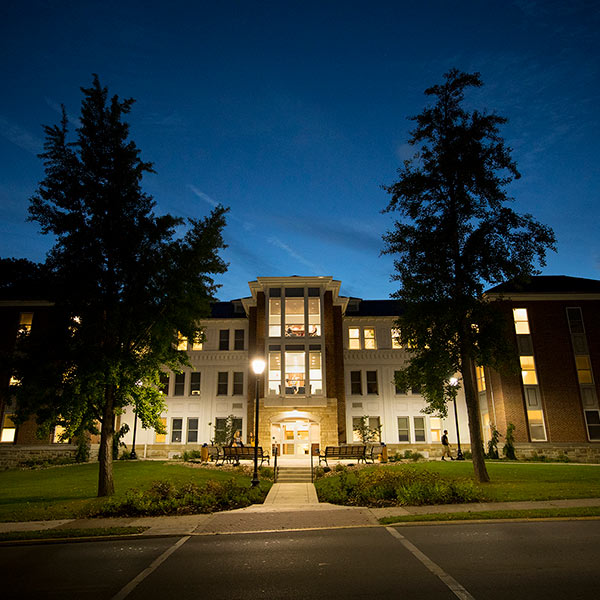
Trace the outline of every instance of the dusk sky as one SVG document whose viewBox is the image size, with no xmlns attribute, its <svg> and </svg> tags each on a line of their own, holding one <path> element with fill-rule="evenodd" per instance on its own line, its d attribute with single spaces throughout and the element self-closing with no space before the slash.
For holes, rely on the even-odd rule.
<svg viewBox="0 0 600 600">
<path fill-rule="evenodd" d="M 389 199 L 380 186 L 395 182 L 400 162 L 413 153 L 407 142 L 412 123 L 406 118 L 419 113 L 428 101 L 422 91 L 439 82 L 451 67 L 480 72 L 486 86 L 468 94 L 468 106 L 491 110 L 510 119 L 502 131 L 523 176 L 508 188 L 517 212 L 529 212 L 556 231 L 559 254 L 550 254 L 544 273 L 600 278 L 599 202 L 600 176 L 600 2 L 592 0 L 439 1 L 218 1 L 120 2 L 3 0 L 0 9 L 0 43 L 4 84 L 0 100 L 0 255 L 42 261 L 53 240 L 39 234 L 37 223 L 26 223 L 28 202 L 42 176 L 42 125 L 58 123 L 62 102 L 75 129 L 81 101 L 80 85 L 88 87 L 95 72 L 111 94 L 137 99 L 130 116 L 131 136 L 157 172 L 144 178 L 144 189 L 155 197 L 158 212 L 199 218 L 218 202 L 231 209 L 226 230 L 228 272 L 218 278 L 220 300 L 249 296 L 247 282 L 259 276 L 330 275 L 342 281 L 342 294 L 366 298 L 387 298 L 394 290 L 391 257 L 380 257 L 382 233 L 392 226 L 393 215 L 380 213 Z"/>
</svg>

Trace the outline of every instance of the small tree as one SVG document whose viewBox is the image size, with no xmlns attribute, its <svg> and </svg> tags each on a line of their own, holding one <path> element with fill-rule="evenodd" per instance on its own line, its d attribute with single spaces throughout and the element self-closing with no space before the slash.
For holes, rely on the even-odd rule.
<svg viewBox="0 0 600 600">
<path fill-rule="evenodd" d="M 13 359 L 15 373 L 21 380 L 17 403 L 22 417 L 35 412 L 41 424 L 61 422 L 69 435 L 100 425 L 98 496 L 113 494 L 112 453 L 116 416 L 130 403 L 144 426 L 164 431 L 159 417 L 165 406 L 159 384 L 162 368 L 177 370 L 187 363 L 187 352 L 177 350 L 177 340 L 201 335 L 197 322 L 210 313 L 209 305 L 217 288 L 211 275 L 225 272 L 226 266 L 217 253 L 224 247 L 222 236 L 226 210 L 219 206 L 205 218 L 187 220 L 154 213 L 154 200 L 140 189 L 143 175 L 153 172 L 151 163 L 141 161 L 139 148 L 129 138 L 129 125 L 122 119 L 130 112 L 133 99 L 108 98 L 108 91 L 95 75 L 91 88 L 83 88 L 80 123 L 71 142 L 65 109 L 60 125 L 45 128 L 46 138 L 43 155 L 45 175 L 30 203 L 30 219 L 40 224 L 42 233 L 54 235 L 56 240 L 44 264 L 51 281 L 46 288 L 47 299 L 55 302 L 53 318 L 42 340 L 33 335 L 19 344 Z"/>
<path fill-rule="evenodd" d="M 353 424 L 353 430 L 357 432 L 362 442 L 366 444 L 380 441 L 381 437 L 381 425 L 373 427 L 369 425 L 369 416 L 362 416 Z"/>
<path fill-rule="evenodd" d="M 519 215 L 507 206 L 510 199 L 503 188 L 520 175 L 498 130 L 507 120 L 496 115 L 463 109 L 464 90 L 482 85 L 480 74 L 463 73 L 454 68 L 446 74 L 444 83 L 427 89 L 425 94 L 435 98 L 435 104 L 411 119 L 417 123 L 409 141 L 419 151 L 398 170 L 399 181 L 383 188 L 392 196 L 386 210 L 398 213 L 401 217 L 384 237 L 385 253 L 395 255 L 393 280 L 399 281 L 402 288 L 394 295 L 402 301 L 403 315 L 399 323 L 401 344 L 408 345 L 409 361 L 400 374 L 398 386 L 421 384 L 430 411 L 445 415 L 450 389 L 447 382 L 458 372 L 465 394 L 475 475 L 481 483 L 490 479 L 485 466 L 475 372 L 475 364 L 500 368 L 516 360 L 509 344 L 508 325 L 497 306 L 483 297 L 484 286 L 535 273 L 534 262 L 544 265 L 546 250 L 555 248 L 553 231 L 527 215 Z"/>
<path fill-rule="evenodd" d="M 222 446 L 232 446 L 236 432 L 241 430 L 241 419 L 230 413 L 225 420 L 221 419 L 219 424 L 215 424 L 214 429 L 214 438 L 213 443 Z"/>
<path fill-rule="evenodd" d="M 490 427 L 491 431 L 491 437 L 488 443 L 488 448 L 487 457 L 490 459 L 498 459 L 499 457 L 498 445 L 501 434 L 493 423 Z"/>
</svg>

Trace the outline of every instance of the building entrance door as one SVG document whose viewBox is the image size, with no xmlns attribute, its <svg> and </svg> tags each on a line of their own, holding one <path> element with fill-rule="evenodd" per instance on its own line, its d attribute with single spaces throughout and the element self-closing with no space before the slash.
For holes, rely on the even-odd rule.
<svg viewBox="0 0 600 600">
<path fill-rule="evenodd" d="M 293 458 L 310 457 L 311 444 L 319 444 L 319 425 L 315 423 L 311 423 L 308 419 L 284 420 L 283 422 L 272 424 L 272 433 L 273 441 L 278 447 L 279 455 L 283 457 Z"/>
</svg>

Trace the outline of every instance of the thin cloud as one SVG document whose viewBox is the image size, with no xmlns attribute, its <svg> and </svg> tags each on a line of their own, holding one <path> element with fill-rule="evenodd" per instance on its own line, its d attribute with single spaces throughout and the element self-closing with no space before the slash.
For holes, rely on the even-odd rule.
<svg viewBox="0 0 600 600">
<path fill-rule="evenodd" d="M 43 148 L 43 144 L 42 140 L 18 125 L 0 116 L 0 136 L 22 149 L 36 156 L 42 152 Z"/>
<path fill-rule="evenodd" d="M 203 200 L 213 207 L 219 206 L 219 203 L 203 192 L 194 186 L 188 183 L 188 187 L 195 195 Z"/>
<path fill-rule="evenodd" d="M 283 250 L 299 262 L 310 268 L 314 273 L 322 272 L 322 268 L 315 264 L 310 261 L 301 255 L 277 238 L 275 237 L 271 237 L 267 239 L 269 243 Z"/>
</svg>

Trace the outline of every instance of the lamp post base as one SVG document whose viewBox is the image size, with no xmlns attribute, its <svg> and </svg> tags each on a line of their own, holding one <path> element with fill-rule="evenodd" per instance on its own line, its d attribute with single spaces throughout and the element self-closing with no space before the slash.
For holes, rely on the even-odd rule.
<svg viewBox="0 0 600 600">
<path fill-rule="evenodd" d="M 455 460 L 464 461 L 465 459 L 463 455 L 462 450 L 459 448 L 457 452 L 457 455 Z"/>
</svg>

